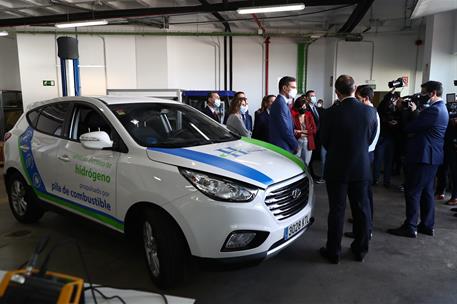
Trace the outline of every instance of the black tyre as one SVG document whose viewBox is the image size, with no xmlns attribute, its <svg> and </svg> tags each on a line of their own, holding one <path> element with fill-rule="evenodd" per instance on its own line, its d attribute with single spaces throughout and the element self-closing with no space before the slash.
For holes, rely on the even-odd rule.
<svg viewBox="0 0 457 304">
<path fill-rule="evenodd" d="M 14 216 L 19 222 L 24 223 L 33 223 L 38 221 L 42 217 L 44 213 L 44 209 L 39 206 L 39 201 L 32 189 L 26 182 L 22 176 L 18 173 L 13 173 L 7 177 L 7 189 L 9 201 L 10 208 Z"/>
<path fill-rule="evenodd" d="M 148 269 L 152 279 L 157 286 L 164 289 L 175 286 L 184 280 L 188 272 L 189 260 L 190 255 L 186 241 L 181 231 L 175 222 L 167 214 L 153 210 L 145 210 L 144 217 L 142 221 L 141 229 L 143 249 Z"/>
</svg>

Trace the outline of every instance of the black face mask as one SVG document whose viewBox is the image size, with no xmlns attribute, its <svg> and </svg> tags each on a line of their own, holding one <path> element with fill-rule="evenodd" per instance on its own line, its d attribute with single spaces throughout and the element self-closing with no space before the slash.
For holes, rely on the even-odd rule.
<svg viewBox="0 0 457 304">
<path fill-rule="evenodd" d="M 307 109 L 301 108 L 297 110 L 299 111 L 298 112 L 301 114 L 305 114 L 306 110 Z"/>
</svg>

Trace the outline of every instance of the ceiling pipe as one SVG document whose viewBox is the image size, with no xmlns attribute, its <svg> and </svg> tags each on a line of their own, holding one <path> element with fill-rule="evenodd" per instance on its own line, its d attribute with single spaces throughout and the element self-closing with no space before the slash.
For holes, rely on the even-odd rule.
<svg viewBox="0 0 457 304">
<path fill-rule="evenodd" d="M 358 4 L 344 25 L 339 29 L 338 33 L 351 33 L 354 29 L 360 22 L 363 18 L 370 8 L 374 1 L 375 0 L 358 0 Z"/>
<path fill-rule="evenodd" d="M 0 19 L 0 27 L 28 25 L 51 24 L 66 22 L 101 19 L 126 18 L 152 16 L 173 15 L 189 13 L 209 13 L 229 11 L 234 11 L 239 8 L 243 8 L 255 6 L 260 6 L 277 5 L 290 3 L 290 0 L 252 0 L 248 1 L 240 1 L 216 3 L 215 4 L 186 6 L 146 8 L 135 9 L 113 10 L 109 10 L 84 12 L 65 14 L 19 18 Z M 306 0 L 307 7 L 314 6 L 336 5 L 347 4 L 354 4 L 359 1 L 354 0 Z"/>
</svg>

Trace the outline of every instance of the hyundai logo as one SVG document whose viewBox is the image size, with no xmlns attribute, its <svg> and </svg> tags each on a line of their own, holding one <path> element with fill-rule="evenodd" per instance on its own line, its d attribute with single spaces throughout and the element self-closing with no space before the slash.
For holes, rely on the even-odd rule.
<svg viewBox="0 0 457 304">
<path fill-rule="evenodd" d="M 298 188 L 297 188 L 292 191 L 292 195 L 293 199 L 296 199 L 301 196 L 301 190 Z"/>
</svg>

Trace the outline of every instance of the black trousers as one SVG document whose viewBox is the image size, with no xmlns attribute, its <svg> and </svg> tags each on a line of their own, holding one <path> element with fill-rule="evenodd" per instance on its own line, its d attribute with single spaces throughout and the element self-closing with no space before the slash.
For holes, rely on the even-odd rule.
<svg viewBox="0 0 457 304">
<path fill-rule="evenodd" d="M 330 256 L 341 256 L 341 241 L 343 233 L 344 222 L 346 203 L 346 195 L 349 199 L 354 221 L 353 228 L 355 238 L 351 245 L 353 251 L 359 253 L 364 253 L 368 252 L 369 242 L 369 234 L 372 226 L 371 221 L 371 211 L 368 193 L 369 181 L 362 181 L 345 183 L 332 181 L 326 181 L 329 203 L 328 228 L 326 248 Z"/>
</svg>

